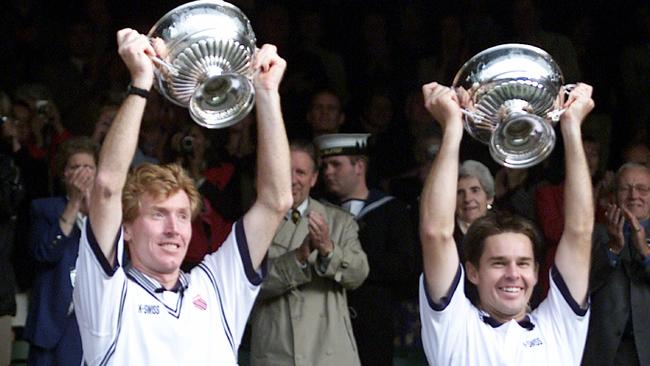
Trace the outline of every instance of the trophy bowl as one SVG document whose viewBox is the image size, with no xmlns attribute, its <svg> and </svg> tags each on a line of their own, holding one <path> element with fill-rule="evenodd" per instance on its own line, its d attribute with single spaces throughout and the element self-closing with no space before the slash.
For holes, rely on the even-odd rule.
<svg viewBox="0 0 650 366">
<path fill-rule="evenodd" d="M 157 60 L 160 66 L 155 72 L 155 87 L 162 95 L 175 104 L 188 108 L 192 119 L 200 125 L 209 128 L 223 128 L 235 124 L 246 116 L 251 110 L 254 104 L 254 88 L 251 80 L 253 73 L 250 66 L 251 60 L 256 51 L 256 38 L 248 18 L 235 6 L 226 2 L 217 0 L 203 0 L 190 2 L 175 8 L 162 17 L 149 31 L 148 36 L 154 42 L 162 41 L 165 52 Z"/>
<path fill-rule="evenodd" d="M 466 62 L 454 78 L 453 86 L 458 96 L 464 115 L 464 127 L 472 137 L 488 145 L 493 159 L 503 166 L 514 168 L 527 168 L 544 160 L 552 152 L 556 139 L 553 128 L 561 114 L 565 96 L 572 86 L 563 86 L 564 80 L 561 70 L 548 53 L 536 47 L 522 44 L 504 44 L 487 49 L 479 53 Z"/>
</svg>

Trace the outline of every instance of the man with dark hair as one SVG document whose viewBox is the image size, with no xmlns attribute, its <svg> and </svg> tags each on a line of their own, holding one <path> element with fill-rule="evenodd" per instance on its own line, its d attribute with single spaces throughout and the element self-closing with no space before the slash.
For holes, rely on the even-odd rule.
<svg viewBox="0 0 650 366">
<path fill-rule="evenodd" d="M 368 262 L 358 238 L 358 225 L 350 214 L 338 207 L 315 200 L 308 196 L 318 177 L 318 167 L 312 144 L 306 141 L 295 141 L 290 145 L 291 157 L 293 208 L 286 215 L 274 238 L 269 251 L 269 273 L 263 284 L 251 318 L 252 332 L 251 365 L 360 365 L 359 358 L 348 311 L 347 290 L 353 290 L 362 284 L 368 274 Z"/>
<path fill-rule="evenodd" d="M 351 311 L 352 323 L 362 365 L 391 365 L 392 361 L 395 330 L 393 326 L 397 311 L 398 296 L 408 287 L 416 266 L 415 255 L 415 241 L 413 228 L 406 205 L 397 199 L 378 190 L 369 189 L 366 182 L 368 163 L 366 152 L 368 134 L 330 134 L 316 138 L 315 143 L 318 147 L 322 161 L 322 172 L 325 186 L 334 201 L 354 216 L 359 226 L 359 239 L 368 259 L 370 273 L 362 286 L 350 292 L 348 297 Z"/>
<path fill-rule="evenodd" d="M 550 275 L 551 289 L 546 300 L 532 312 L 528 313 L 528 304 L 538 279 L 539 257 L 539 239 L 532 226 L 523 219 L 501 216 L 480 218 L 471 225 L 464 240 L 468 258 L 464 268 L 460 262 L 453 235 L 454 229 L 455 194 L 459 167 L 459 152 L 463 129 L 463 118 L 456 93 L 451 89 L 434 82 L 423 86 L 425 105 L 441 126 L 444 133 L 441 147 L 424 186 L 420 208 L 420 231 L 424 263 L 424 273 L 420 281 L 420 307 L 424 350 L 431 365 L 576 365 L 580 362 L 586 336 L 589 314 L 587 293 L 594 212 L 589 173 L 581 139 L 581 123 L 594 106 L 589 85 L 579 84 L 571 93 L 565 105 L 566 110 L 561 118 L 561 127 L 566 153 L 566 183 L 565 228 Z M 479 298 L 476 307 L 464 295 L 464 276 L 477 288 Z"/>
<path fill-rule="evenodd" d="M 328 134 L 338 133 L 345 122 L 346 117 L 343 108 L 341 100 L 337 94 L 333 91 L 328 89 L 321 89 L 314 94 L 311 99 L 310 109 L 307 112 L 306 118 L 311 130 L 312 137 L 316 137 L 321 135 Z"/>
</svg>

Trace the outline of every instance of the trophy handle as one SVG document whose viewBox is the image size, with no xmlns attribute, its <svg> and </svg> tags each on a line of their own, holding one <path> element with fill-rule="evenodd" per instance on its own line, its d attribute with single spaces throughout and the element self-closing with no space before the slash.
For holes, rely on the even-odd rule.
<svg viewBox="0 0 650 366">
<path fill-rule="evenodd" d="M 562 86 L 559 94 L 558 95 L 558 105 L 561 106 L 566 102 L 566 98 L 570 93 L 576 86 L 576 84 L 568 84 Z M 563 109 L 558 109 L 551 111 L 547 113 L 547 118 L 551 120 L 554 123 L 558 122 L 561 116 L 566 110 L 566 108 L 561 108 Z"/>
<path fill-rule="evenodd" d="M 175 76 L 177 76 L 179 73 L 177 68 L 167 62 L 156 56 L 151 56 L 151 59 L 157 66 L 166 68 L 170 75 Z"/>
<path fill-rule="evenodd" d="M 173 76 L 178 76 L 179 72 L 177 68 L 164 60 L 157 56 L 150 56 L 151 60 L 160 68 L 166 68 L 168 73 Z M 164 43 L 160 39 L 156 40 L 157 38 L 147 37 L 151 45 L 153 45 L 155 50 L 154 42 L 157 47 L 164 47 Z"/>
<path fill-rule="evenodd" d="M 479 124 L 484 124 L 488 126 L 490 130 L 494 130 L 494 126 L 492 126 L 492 124 L 490 120 L 483 115 L 476 112 L 473 112 L 466 109 L 465 108 L 461 108 L 461 110 L 462 114 Z"/>
</svg>

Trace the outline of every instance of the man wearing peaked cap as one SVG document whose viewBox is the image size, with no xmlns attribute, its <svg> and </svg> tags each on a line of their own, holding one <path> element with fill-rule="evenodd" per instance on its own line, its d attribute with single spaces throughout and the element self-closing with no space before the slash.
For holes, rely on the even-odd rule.
<svg viewBox="0 0 650 366">
<path fill-rule="evenodd" d="M 392 365 L 394 327 L 393 322 L 396 311 L 398 291 L 408 285 L 412 270 L 415 266 L 415 241 L 413 227 L 405 204 L 381 191 L 368 189 L 366 178 L 368 169 L 367 146 L 368 134 L 331 134 L 319 136 L 314 141 L 319 151 L 322 162 L 322 177 L 331 201 L 351 213 L 355 218 L 359 226 L 359 238 L 362 246 L 367 255 L 370 268 L 370 273 L 364 284 L 348 294 L 352 323 L 362 365 Z"/>
<path fill-rule="evenodd" d="M 352 133 L 348 134 L 326 134 L 315 138 L 314 142 L 319 150 L 319 154 L 321 158 L 328 156 L 339 155 L 365 155 L 367 151 L 367 145 L 370 134 L 362 133 Z"/>
</svg>

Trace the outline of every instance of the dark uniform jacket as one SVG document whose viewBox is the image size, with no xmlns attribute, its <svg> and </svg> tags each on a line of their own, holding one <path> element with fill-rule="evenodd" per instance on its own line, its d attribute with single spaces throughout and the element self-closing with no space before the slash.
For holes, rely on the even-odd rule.
<svg viewBox="0 0 650 366">
<path fill-rule="evenodd" d="M 368 259 L 370 273 L 363 285 L 353 291 L 348 291 L 348 301 L 350 308 L 353 328 L 358 347 L 362 365 L 392 365 L 394 329 L 393 324 L 397 306 L 396 294 L 409 286 L 417 286 L 417 281 L 412 283 L 413 273 L 417 267 L 415 261 L 416 255 L 415 236 L 409 213 L 405 204 L 393 197 L 372 189 L 362 211 L 355 217 L 359 226 L 359 239 Z"/>
</svg>

